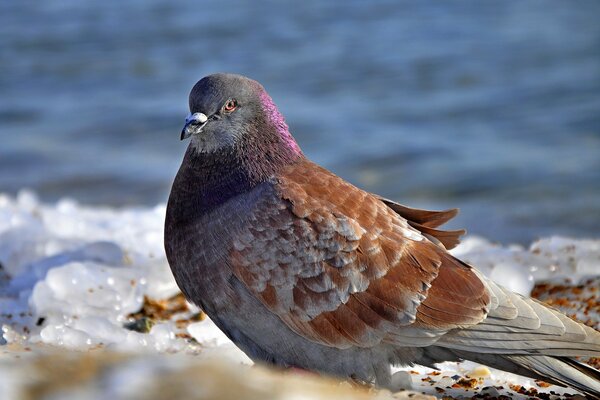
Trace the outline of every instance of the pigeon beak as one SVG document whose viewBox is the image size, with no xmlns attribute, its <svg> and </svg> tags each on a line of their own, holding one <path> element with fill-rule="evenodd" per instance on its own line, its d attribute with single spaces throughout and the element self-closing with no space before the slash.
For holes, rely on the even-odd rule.
<svg viewBox="0 0 600 400">
<path fill-rule="evenodd" d="M 201 113 L 192 113 L 194 114 L 189 114 L 186 118 L 185 124 L 183 130 L 182 130 L 180 139 L 183 140 L 188 138 L 192 135 L 200 132 L 208 120 L 208 118 L 205 114 Z"/>
</svg>

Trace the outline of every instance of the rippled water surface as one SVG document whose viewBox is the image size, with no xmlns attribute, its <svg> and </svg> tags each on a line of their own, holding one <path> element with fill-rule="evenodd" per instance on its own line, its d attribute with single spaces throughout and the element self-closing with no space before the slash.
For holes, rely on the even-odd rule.
<svg viewBox="0 0 600 400">
<path fill-rule="evenodd" d="M 535 237 L 553 234 L 598 237 L 600 229 L 600 3 L 594 1 L 414 2 L 242 2 L 148 1 L 42 2 L 7 0 L 0 3 L 0 192 L 14 193 L 24 187 L 33 188 L 47 202 L 67 195 L 89 204 L 125 205 L 164 202 L 185 146 L 177 139 L 187 110 L 187 94 L 196 80 L 213 71 L 229 71 L 248 75 L 262 82 L 278 104 L 302 147 L 310 157 L 358 185 L 413 206 L 463 208 L 455 225 L 497 240 L 526 242 Z"/>
</svg>

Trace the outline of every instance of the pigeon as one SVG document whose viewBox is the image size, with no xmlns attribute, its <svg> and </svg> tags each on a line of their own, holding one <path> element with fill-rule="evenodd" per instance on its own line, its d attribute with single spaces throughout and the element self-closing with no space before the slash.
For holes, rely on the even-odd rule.
<svg viewBox="0 0 600 400">
<path fill-rule="evenodd" d="M 462 230 L 444 230 L 439 227 L 455 216 L 458 210 L 430 211 L 408 207 L 362 190 L 308 159 L 295 141 L 281 113 L 261 84 L 244 76 L 220 73 L 206 76 L 194 85 L 189 96 L 190 112 L 180 137 L 191 140 L 172 186 L 165 219 L 164 241 L 167 258 L 178 286 L 189 301 L 201 307 L 213 321 L 251 360 L 373 383 L 381 387 L 391 387 L 391 366 L 418 364 L 435 368 L 436 362 L 469 360 L 513 373 L 577 389 L 591 397 L 600 398 L 600 372 L 574 359 L 579 356 L 600 356 L 600 333 L 533 299 L 519 295 L 493 282 L 473 267 L 447 252 L 458 244 Z"/>
</svg>

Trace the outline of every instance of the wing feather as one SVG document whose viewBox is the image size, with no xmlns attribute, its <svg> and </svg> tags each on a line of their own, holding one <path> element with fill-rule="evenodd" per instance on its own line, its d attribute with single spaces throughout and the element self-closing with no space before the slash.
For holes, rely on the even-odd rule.
<svg viewBox="0 0 600 400">
<path fill-rule="evenodd" d="M 448 230 L 434 229 L 448 222 L 458 214 L 458 209 L 452 209 L 441 211 L 434 211 L 418 209 L 405 206 L 388 199 L 382 197 L 376 196 L 385 204 L 397 213 L 402 217 L 407 220 L 408 224 L 419 231 L 427 237 L 433 242 L 442 246 L 446 249 L 451 249 L 457 246 L 460 242 L 460 237 L 466 233 L 465 229 L 457 230 Z"/>
<path fill-rule="evenodd" d="M 491 280 L 484 279 L 499 300 L 497 306 L 491 309 L 486 319 L 476 325 L 463 329 L 450 331 L 439 340 L 439 345 L 459 350 L 473 351 L 483 353 L 524 354 L 541 354 L 557 356 L 600 355 L 600 335 L 592 329 L 574 321 L 560 312 L 546 306 L 533 299 L 525 298 L 495 284 Z"/>
<path fill-rule="evenodd" d="M 252 215 L 252 225 L 238 235 L 229 258 L 235 276 L 270 310 L 276 314 L 295 332 L 313 341 L 340 348 L 353 346 L 370 347 L 382 341 L 390 341 L 402 346 L 403 329 L 411 329 L 404 337 L 420 342 L 414 332 L 421 331 L 427 339 L 420 343 L 429 343 L 440 336 L 440 332 L 477 323 L 484 319 L 492 296 L 472 268 L 455 259 L 443 249 L 426 238 L 395 210 L 379 199 L 353 186 L 325 170 L 308 162 L 284 173 L 273 186 L 273 193 L 257 204 Z M 408 211 L 420 223 L 436 226 L 453 216 L 455 212 L 423 213 Z"/>
</svg>

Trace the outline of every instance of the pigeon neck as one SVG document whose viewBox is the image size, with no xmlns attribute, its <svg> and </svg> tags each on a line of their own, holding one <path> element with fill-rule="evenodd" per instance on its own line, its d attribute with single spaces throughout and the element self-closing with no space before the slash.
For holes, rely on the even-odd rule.
<svg viewBox="0 0 600 400">
<path fill-rule="evenodd" d="M 267 124 L 273 129 L 282 142 L 285 150 L 295 155 L 300 155 L 302 153 L 298 145 L 291 134 L 283 116 L 279 111 L 270 96 L 263 90 L 260 94 L 261 103 L 267 120 Z"/>
<path fill-rule="evenodd" d="M 228 200 L 236 196 L 249 191 L 259 184 L 272 178 L 284 165 L 281 161 L 290 162 L 291 158 L 285 158 L 276 163 L 270 163 L 259 162 L 255 159 L 236 155 L 226 151 L 207 153 L 198 153 L 191 145 L 187 151 L 182 165 L 179 171 L 173 188 L 178 190 L 176 197 L 188 203 L 192 202 L 196 211 L 202 213 L 211 211 L 224 203 Z"/>
<path fill-rule="evenodd" d="M 178 193 L 185 202 L 192 200 L 197 211 L 209 211 L 233 197 L 251 189 L 253 185 L 244 169 L 234 161 L 235 157 L 218 152 L 212 153 L 198 153 L 191 145 L 187 151 L 182 165 L 176 179 L 182 183 L 174 186 L 179 188 L 184 193 Z"/>
</svg>

